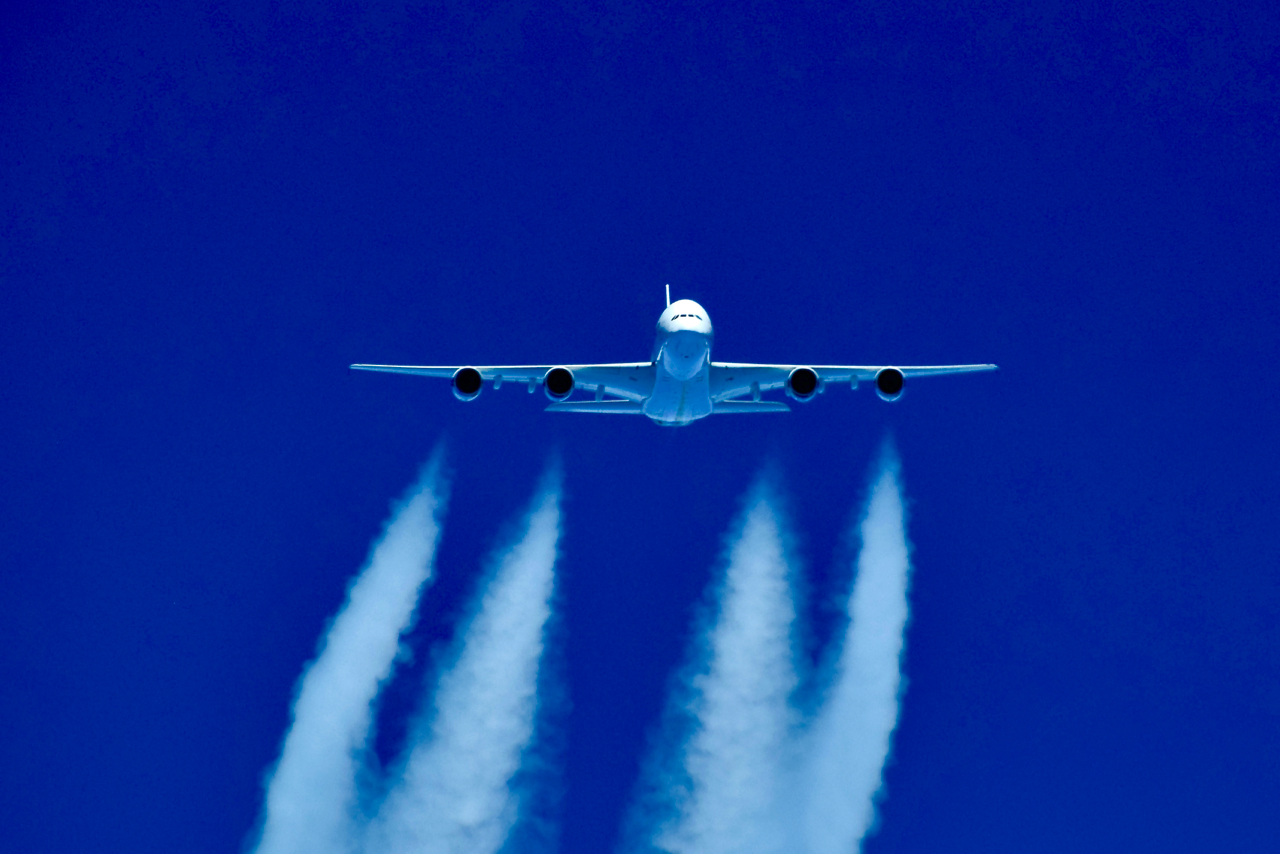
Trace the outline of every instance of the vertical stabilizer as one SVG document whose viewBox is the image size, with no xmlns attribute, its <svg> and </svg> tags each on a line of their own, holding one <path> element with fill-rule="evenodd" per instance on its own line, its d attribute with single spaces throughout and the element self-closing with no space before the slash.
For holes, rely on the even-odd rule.
<svg viewBox="0 0 1280 854">
<path fill-rule="evenodd" d="M 669 307 L 671 303 L 670 296 L 670 286 L 668 283 L 666 286 L 666 305 Z"/>
</svg>

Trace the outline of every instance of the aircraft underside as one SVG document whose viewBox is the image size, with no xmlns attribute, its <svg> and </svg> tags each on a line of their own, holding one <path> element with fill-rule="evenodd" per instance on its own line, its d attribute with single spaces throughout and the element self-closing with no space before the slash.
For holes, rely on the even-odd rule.
<svg viewBox="0 0 1280 854">
<path fill-rule="evenodd" d="M 466 402 L 478 398 L 486 382 L 498 390 L 505 382 L 525 386 L 531 394 L 540 387 L 551 401 L 547 411 L 611 414 L 644 415 L 663 426 L 684 426 L 713 414 L 780 412 L 790 411 L 786 402 L 762 400 L 762 394 L 779 390 L 795 401 L 809 401 L 829 386 L 843 383 L 856 390 L 861 382 L 873 383 L 877 395 L 888 402 L 901 398 L 906 378 L 994 370 L 996 365 L 984 364 L 901 367 L 876 366 L 715 363 L 710 360 L 712 328 L 704 308 L 691 300 L 680 300 L 669 304 L 660 317 L 652 358 L 645 362 L 570 365 L 466 366 L 352 365 L 354 369 L 450 378 L 455 397 Z M 586 392 L 594 398 L 573 397 L 575 392 Z"/>
</svg>

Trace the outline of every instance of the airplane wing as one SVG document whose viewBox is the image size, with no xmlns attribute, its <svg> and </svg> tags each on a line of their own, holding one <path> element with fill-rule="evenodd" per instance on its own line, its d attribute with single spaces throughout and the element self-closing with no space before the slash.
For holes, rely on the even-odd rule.
<svg viewBox="0 0 1280 854">
<path fill-rule="evenodd" d="M 798 368 L 807 368 L 814 371 L 822 384 L 849 382 L 854 388 L 861 381 L 874 381 L 880 372 L 891 368 L 901 372 L 905 378 L 996 370 L 997 366 L 993 364 L 930 366 L 845 366 L 823 365 L 783 365 L 712 362 L 710 379 L 712 399 L 717 402 L 784 387 L 792 371 Z"/>
<path fill-rule="evenodd" d="M 652 391 L 654 379 L 654 366 L 652 362 L 636 362 L 587 365 L 459 366 L 414 366 L 353 364 L 350 369 L 406 374 L 450 379 L 461 368 L 470 368 L 480 373 L 482 379 L 497 388 L 504 383 L 524 384 L 532 393 L 550 370 L 561 366 L 572 372 L 575 388 L 596 393 L 597 399 L 607 394 L 633 401 L 644 401 Z"/>
</svg>

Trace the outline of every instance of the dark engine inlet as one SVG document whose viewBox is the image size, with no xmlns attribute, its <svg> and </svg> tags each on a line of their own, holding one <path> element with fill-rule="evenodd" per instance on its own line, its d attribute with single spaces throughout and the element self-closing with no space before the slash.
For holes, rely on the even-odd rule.
<svg viewBox="0 0 1280 854">
<path fill-rule="evenodd" d="M 481 374 L 475 368 L 465 367 L 455 372 L 452 379 L 453 394 L 460 400 L 467 401 L 474 400 L 481 392 L 483 383 Z"/>
<path fill-rule="evenodd" d="M 554 401 L 562 401 L 569 397 L 575 387 L 575 381 L 571 371 L 563 367 L 556 367 L 547 372 L 544 378 L 543 386 L 547 397 Z"/>
<path fill-rule="evenodd" d="M 875 380 L 877 393 L 880 398 L 886 401 L 892 402 L 900 399 L 904 391 L 905 377 L 901 370 L 894 368 L 885 368 L 877 373 Z"/>
<path fill-rule="evenodd" d="M 798 401 L 808 401 L 820 390 L 820 379 L 813 369 L 805 367 L 799 367 L 792 370 L 787 379 L 786 390 L 789 396 Z"/>
</svg>

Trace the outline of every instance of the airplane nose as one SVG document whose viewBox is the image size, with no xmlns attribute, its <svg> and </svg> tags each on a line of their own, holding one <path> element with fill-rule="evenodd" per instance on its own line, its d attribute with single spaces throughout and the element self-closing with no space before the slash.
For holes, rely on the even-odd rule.
<svg viewBox="0 0 1280 854">
<path fill-rule="evenodd" d="M 694 332 L 683 331 L 672 334 L 667 340 L 662 351 L 664 367 L 676 379 L 687 380 L 696 375 L 703 366 L 707 355 L 708 345 L 704 336 Z"/>
</svg>

